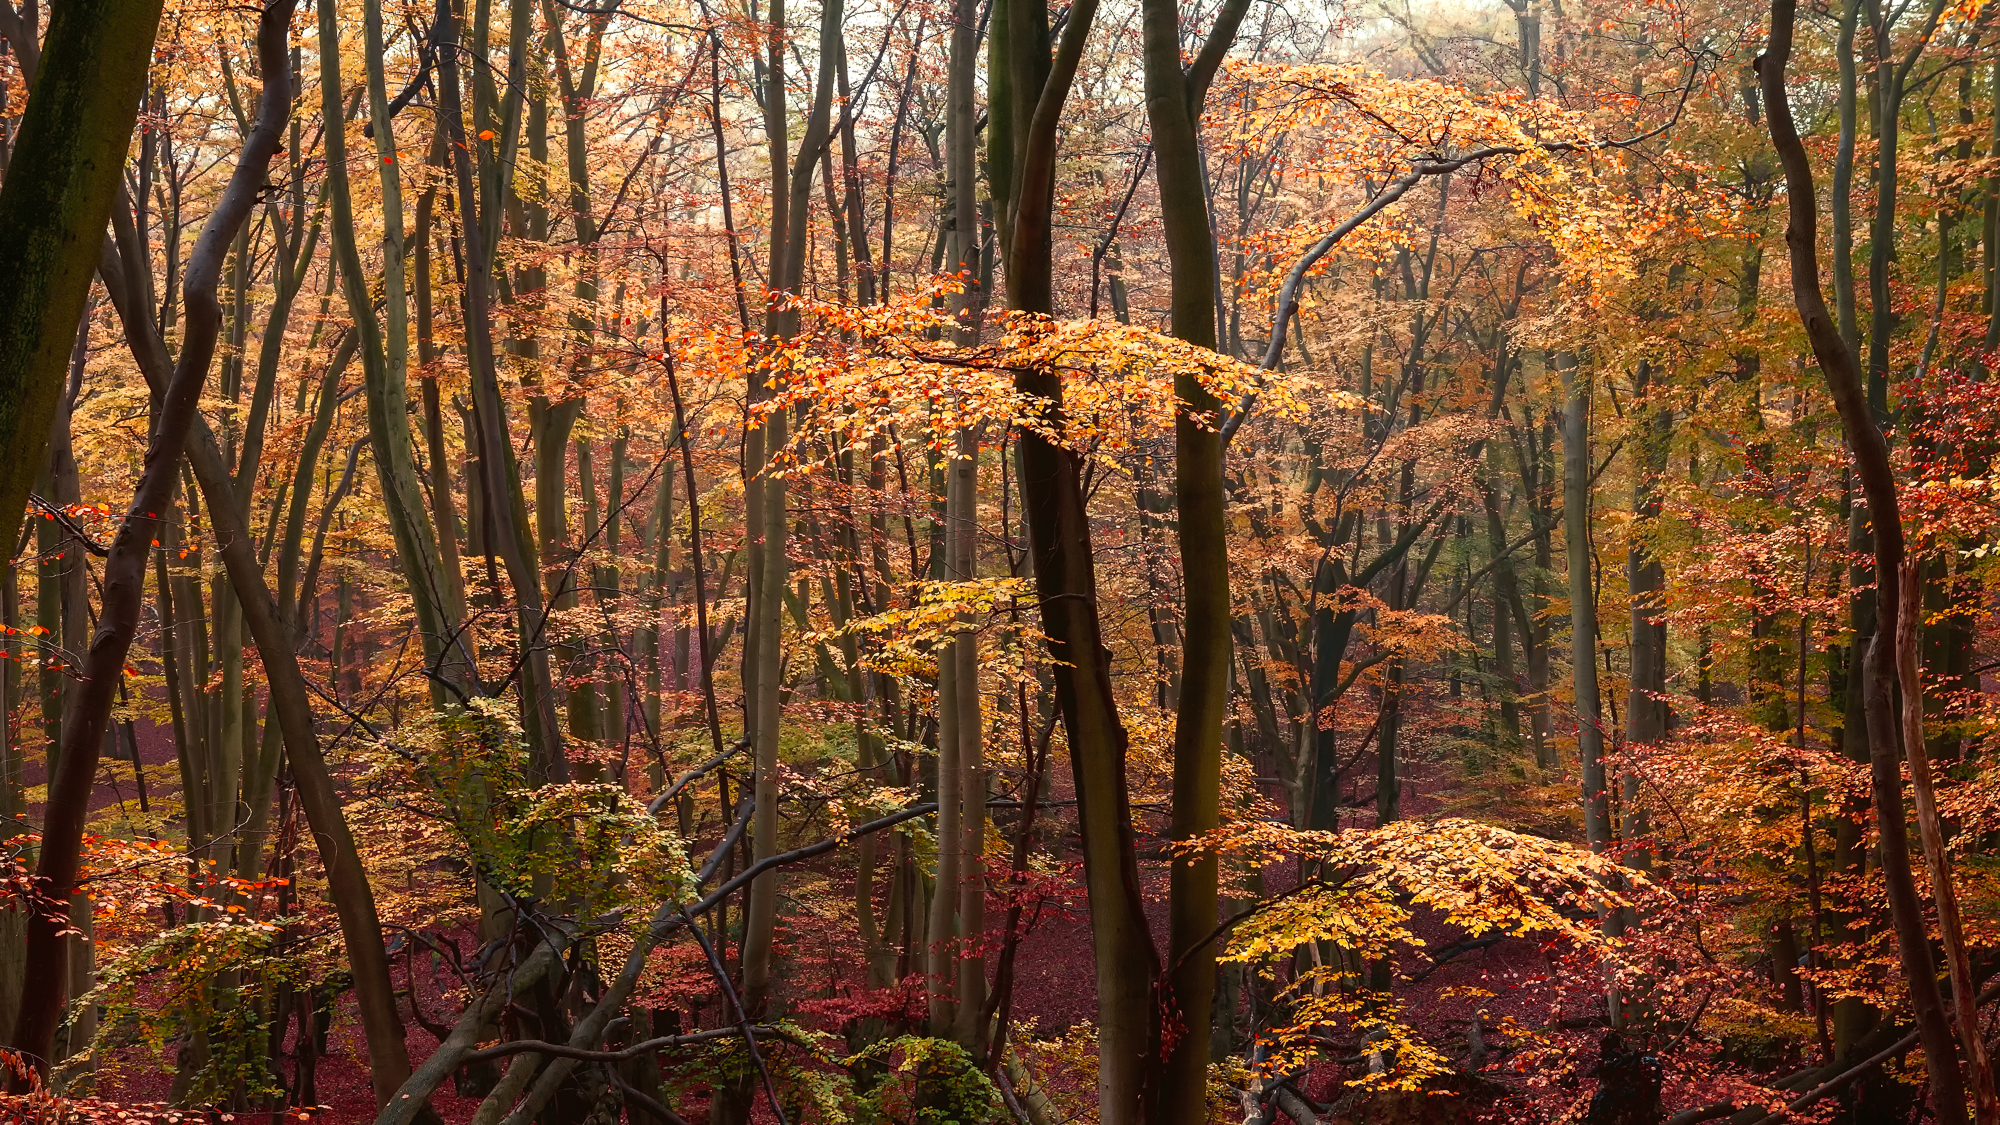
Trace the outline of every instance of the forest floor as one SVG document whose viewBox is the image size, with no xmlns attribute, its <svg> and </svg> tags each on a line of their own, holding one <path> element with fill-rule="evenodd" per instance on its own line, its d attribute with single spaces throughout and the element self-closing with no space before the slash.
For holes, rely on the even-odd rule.
<svg viewBox="0 0 2000 1125">
<path fill-rule="evenodd" d="M 1480 1012 L 1492 1051 L 1485 1071 L 1510 1086 L 1561 1077 L 1510 1072 L 1508 1054 L 1495 1028 L 1508 1020 L 1539 1028 L 1568 1013 L 1551 1009 L 1567 990 L 1558 986 L 1569 969 L 1551 959 L 1546 946 L 1534 939 L 1512 938 L 1466 943 L 1466 936 L 1435 919 L 1417 919 L 1425 947 L 1399 950 L 1395 994 L 1407 1012 L 1428 1014 L 1436 1022 L 1416 1024 L 1428 1039 L 1463 1059 L 1468 1050 L 1464 1017 Z M 1044 911 L 1019 945 L 1013 1014 L 1017 1023 L 1030 1021 L 1037 1040 L 1060 1038 L 1090 1022 L 1096 1011 L 1090 928 L 1080 887 L 1071 887 L 1065 904 Z M 317 1061 L 315 1082 L 319 1108 L 311 1116 L 327 1125 L 361 1125 L 374 1117 L 363 1040 L 352 993 L 339 997 L 326 1055 Z M 164 1103 L 172 1082 L 172 1072 L 139 1064 L 99 1083 L 98 1096 L 124 1103 Z M 414 984 L 415 997 L 432 1020 L 446 1019 L 457 1007 L 446 991 L 453 982 L 449 970 L 411 972 L 404 959 L 393 970 L 399 990 Z M 1406 816 L 1438 815 L 1463 801 L 1478 799 L 1435 776 L 1415 779 L 1405 798 Z M 1352 1073 L 1326 1063 L 1295 1077 L 1295 1084 L 1316 1103 L 1335 1103 Z M 1143 866 L 1157 943 L 1165 938 L 1165 867 L 1151 861 Z M 478 1099 L 456 1097 L 449 1082 L 434 1095 L 433 1103 L 447 1125 L 464 1125 L 477 1109 Z M 170 744 L 163 731 L 139 739 L 149 778 L 172 766 Z M 803 938 L 796 950 L 795 971 L 818 976 L 839 953 L 830 947 L 824 957 Z M 421 1060 L 435 1048 L 437 1039 L 418 1025 L 408 1024 L 406 1038 L 412 1060 Z M 1282 890 L 1297 877 L 1288 863 L 1265 869 L 1265 893 Z M 1007 908 L 996 896 L 987 910 L 992 947 L 998 947 Z M 100 786 L 100 805 L 130 798 L 130 764 L 126 764 L 120 793 Z M 294 1030 L 276 1067 L 291 1082 L 296 1068 Z M 697 1098 L 678 1106 L 688 1121 L 706 1120 Z M 1247 1006 L 1238 1008 L 1239 1025 L 1248 1018 Z M 1322 1125 L 1337 1125 L 1342 1116 L 1322 1119 Z M 1350 817 L 1372 822 L 1371 811 Z M 249 1114 L 238 1120 L 258 1120 L 266 1115 Z M 807 1015 L 800 1022 L 824 1023 Z"/>
</svg>

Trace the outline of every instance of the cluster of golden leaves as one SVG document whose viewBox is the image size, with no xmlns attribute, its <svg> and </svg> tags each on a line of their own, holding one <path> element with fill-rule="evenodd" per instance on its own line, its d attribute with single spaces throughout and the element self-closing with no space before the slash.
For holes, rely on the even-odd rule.
<svg viewBox="0 0 2000 1125">
<path fill-rule="evenodd" d="M 856 637 L 870 642 L 860 652 L 860 666 L 866 670 L 899 675 L 935 675 L 935 647 L 961 633 L 977 631 L 984 620 L 991 617 L 998 607 L 1028 595 L 1029 581 L 1022 577 L 993 576 L 961 581 L 919 582 L 913 603 L 853 619 L 840 627 L 808 633 L 801 638 L 805 644 L 821 644 L 838 637 Z"/>
<path fill-rule="evenodd" d="M 1294 974 L 1285 991 L 1295 1005 L 1289 1026 L 1272 1029 L 1272 1067 L 1302 1064 L 1316 1049 L 1313 1036 L 1325 1026 L 1347 1026 L 1383 1061 L 1351 1081 L 1357 1086 L 1415 1090 L 1449 1069 L 1449 1059 L 1403 1019 L 1394 998 L 1361 986 L 1360 961 L 1393 959 L 1400 949 L 1425 947 L 1412 922 L 1421 909 L 1471 937 L 1532 935 L 1615 962 L 1620 948 L 1597 922 L 1605 912 L 1631 907 L 1659 892 L 1641 875 L 1577 846 L 1459 818 L 1396 821 L 1378 828 L 1335 831 L 1300 830 L 1269 820 L 1232 822 L 1197 845 L 1260 867 L 1295 858 L 1319 876 L 1267 901 L 1233 928 L 1221 959 L 1264 966 L 1266 973 L 1290 962 L 1301 948 L 1310 953 L 1312 966 Z M 1328 946 L 1342 952 L 1330 965 L 1319 952 Z"/>
<path fill-rule="evenodd" d="M 1292 375 L 1270 371 L 1144 327 L 1092 319 L 1062 319 L 1010 311 L 989 317 L 986 343 L 956 343 L 960 323 L 943 307 L 962 287 L 956 279 L 946 278 L 880 305 L 860 306 L 802 297 L 788 299 L 809 324 L 796 336 L 774 343 L 756 361 L 773 396 L 755 405 L 758 417 L 783 409 L 800 418 L 787 446 L 774 460 L 773 473 L 807 472 L 839 450 L 867 450 L 879 440 L 920 441 L 938 457 L 948 457 L 960 433 L 985 427 L 1030 429 L 1057 444 L 1109 461 L 1128 451 L 1143 437 L 1170 432 L 1182 404 L 1175 391 L 1176 378 L 1191 377 L 1229 413 L 1248 408 L 1297 421 L 1317 409 L 1359 409 L 1359 397 Z M 1059 404 L 1017 387 L 1016 372 L 1052 373 L 1062 379 Z M 1202 414 L 1204 425 L 1220 426 L 1222 416 Z"/>
</svg>

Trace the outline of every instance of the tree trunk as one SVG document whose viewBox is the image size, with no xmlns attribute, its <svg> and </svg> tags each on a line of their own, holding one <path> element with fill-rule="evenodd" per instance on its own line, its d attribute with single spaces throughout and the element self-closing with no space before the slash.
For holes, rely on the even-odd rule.
<svg viewBox="0 0 2000 1125">
<path fill-rule="evenodd" d="M 330 14 L 321 14 L 321 69 L 327 127 L 324 144 L 332 199 L 332 240 L 366 378 L 369 433 L 385 512 L 411 597 L 426 664 L 440 677 L 429 681 L 434 706 L 445 703 L 444 683 L 464 679 L 471 664 L 461 649 L 454 651 L 446 639 L 458 636 L 459 621 L 452 617 L 451 581 L 446 573 L 415 469 L 408 401 L 409 319 L 400 159 L 391 120 L 383 65 L 384 38 L 381 0 L 369 0 L 364 11 L 366 82 L 383 217 L 381 281 L 385 320 L 377 322 L 369 292 L 377 276 L 361 261 L 348 183 L 345 132 L 335 123 L 343 119 L 338 30 Z"/>
<path fill-rule="evenodd" d="M 0 275 L 0 361 L 0 523 L 10 544 L 26 505 L 29 488 L 45 459 L 42 455 L 109 216 L 118 193 L 162 7 L 160 0 L 76 0 L 56 5 L 38 54 L 15 43 L 15 52 L 32 87 L 0 191 L 0 260 L 11 264 Z"/>
<path fill-rule="evenodd" d="M 956 1015 L 951 1036 L 979 1057 L 984 1051 L 989 1031 L 978 1021 L 986 1001 L 985 961 L 981 951 L 985 930 L 986 772 L 983 759 L 984 730 L 979 681 L 978 637 L 969 629 L 953 638 L 946 657 L 953 666 L 951 707 L 960 805 L 956 884 Z M 979 431 L 961 432 L 957 457 L 949 468 L 947 501 L 949 561 L 952 581 L 969 581 L 977 577 Z M 952 890 L 940 885 L 940 898 Z"/>
<path fill-rule="evenodd" d="M 1609 797 L 1603 762 L 1604 734 L 1597 671 L 1597 618 L 1589 524 L 1591 493 L 1589 443 L 1590 381 L 1578 368 L 1573 353 L 1559 353 L 1555 359 L 1567 394 L 1563 417 L 1565 542 L 1572 638 L 1572 671 L 1577 719 L 1578 748 L 1586 840 L 1593 852 L 1604 852 L 1611 844 Z"/>
<path fill-rule="evenodd" d="M 1639 440 L 1635 468 L 1633 511 L 1640 528 L 1628 548 L 1627 559 L 1631 645 L 1626 743 L 1635 747 L 1655 746 L 1665 739 L 1668 726 L 1666 671 L 1667 635 L 1663 615 L 1664 570 L 1641 538 L 1659 518 L 1663 507 L 1658 480 L 1664 472 L 1673 422 L 1671 408 L 1645 398 L 1650 388 L 1651 364 L 1642 360 L 1634 379 L 1634 393 L 1640 400 Z M 1629 846 L 1648 835 L 1649 830 L 1639 809 L 1638 775 L 1626 775 L 1620 805 L 1626 812 L 1620 835 Z M 1627 860 L 1637 866 L 1647 866 L 1647 852 L 1635 852 Z"/>
<path fill-rule="evenodd" d="M 1232 605 L 1223 478 L 1223 405 L 1189 374 L 1175 379 L 1175 485 L 1184 610 L 1173 754 L 1171 837 L 1178 842 L 1196 839 L 1218 826 L 1223 721 L 1228 704 Z M 1216 249 L 1197 128 L 1208 83 L 1233 40 L 1248 3 L 1226 2 L 1208 41 L 1190 69 L 1182 71 L 1180 11 L 1173 0 L 1148 0 L 1142 6 L 1145 92 L 1170 270 L 1171 330 L 1176 337 L 1212 351 L 1218 347 Z M 1194 1125 L 1207 1119 L 1208 1029 L 1215 985 L 1218 860 L 1212 853 L 1173 858 L 1169 871 L 1169 930 L 1166 973 L 1157 981 L 1153 1017 L 1163 1024 L 1152 1033 L 1156 1076 L 1149 1081 L 1147 1119 L 1157 1125 Z"/>
<path fill-rule="evenodd" d="M 326 865 L 330 893 L 347 950 L 368 1049 L 371 1078 L 379 1103 L 391 1095 L 409 1070 L 400 1017 L 394 1000 L 373 894 L 315 734 L 315 709 L 296 659 L 297 639 L 290 623 L 281 621 L 235 503 L 235 492 L 214 436 L 197 414 L 187 459 L 207 504 L 215 540 L 252 639 L 257 644 L 300 803 Z M 142 293 L 144 262 L 129 209 L 113 214 L 118 235 L 116 253 L 107 252 L 99 265 L 137 364 L 158 399 L 170 381 L 166 347 Z M 185 704 L 197 704 L 203 696 L 192 685 L 206 680 L 206 643 L 201 633 L 197 589 L 187 578 L 173 578 L 161 584 L 162 627 L 174 635 L 166 642 L 170 688 L 177 675 L 188 684 Z M 162 531 L 157 573 L 166 577 L 166 557 L 178 553 L 178 527 L 170 518 Z M 176 628 L 173 604 L 194 607 Z M 197 716 L 187 716 L 185 727 L 200 727 Z"/>
<path fill-rule="evenodd" d="M 1772 0 L 1769 46 L 1758 64 L 1769 130 L 1787 182 L 1789 253 L 1795 306 L 1836 405 L 1873 524 L 1876 575 L 1898 575 L 1904 552 L 1897 489 L 1885 441 L 1870 406 L 1856 359 L 1842 338 L 1820 291 L 1816 238 L 1817 212 L 1809 158 L 1793 123 L 1784 74 L 1792 47 L 1796 0 Z M 1964 1123 L 1964 1088 L 1953 1037 L 1938 989 L 1923 910 L 1910 867 L 1893 699 L 1896 673 L 1892 649 L 1898 598 L 1877 595 L 1877 629 L 1861 668 L 1870 752 L 1872 792 L 1878 813 L 1881 866 L 1906 985 L 1927 1060 L 1933 1111 L 1945 1125 Z M 1938 8 L 1933 6 L 1924 35 L 1935 24 Z"/>
<path fill-rule="evenodd" d="M 1098 1012 L 1098 1107 L 1104 1125 L 1136 1125 L 1144 1116 L 1145 1083 L 1153 1053 L 1151 991 L 1160 966 L 1143 911 L 1125 776 L 1128 737 L 1117 710 L 1096 599 L 1095 564 L 1078 454 L 1029 429 L 1015 435 L 1021 496 L 1056 695 L 1066 732 L 1077 796 L 1095 957 Z M 1051 55 L 1048 16 L 1043 0 L 997 0 L 988 41 L 988 174 L 998 238 L 1004 250 L 1008 306 L 1017 312 L 1053 314 L 1052 222 L 1059 115 L 1070 91 L 1098 2 L 1080 0 L 1070 8 L 1057 50 Z M 1053 423 L 1061 419 L 1063 385 L 1054 371 L 1024 367 L 1015 373 L 1015 388 L 1035 401 Z"/>
<path fill-rule="evenodd" d="M 759 862 L 779 852 L 776 778 L 783 672 L 781 656 L 783 603 L 788 574 L 785 478 L 763 472 L 788 441 L 785 413 L 772 411 L 762 418 L 761 442 L 746 445 L 746 464 L 763 478 L 749 485 L 762 499 L 748 532 L 762 541 L 753 545 L 751 601 L 746 611 L 753 636 L 746 634 L 745 659 L 748 707 L 757 775 L 756 805 L 752 828 L 754 860 Z M 813 98 L 797 153 L 784 173 L 788 136 L 782 64 L 783 2 L 776 0 L 770 11 L 774 32 L 767 64 L 766 125 L 773 161 L 770 284 L 774 296 L 799 292 L 804 274 L 813 169 L 829 136 L 834 76 L 842 34 L 842 2 L 831 0 L 822 6 Z M 771 950 L 777 907 L 777 873 L 762 874 L 751 886 L 743 951 L 744 1004 L 749 1012 L 760 1012 L 768 999 L 771 983 Z M 775 299 L 767 313 L 766 332 L 773 340 L 789 339 L 798 333 L 798 312 L 781 307 Z M 756 402 L 771 395 L 761 372 L 752 376 L 751 398 Z"/>
<path fill-rule="evenodd" d="M 1951 989 L 1960 1045 L 1970 1074 L 1977 1125 L 1993 1125 L 2000 1120 L 2000 1106 L 1986 1049 L 1949 855 L 1935 798 L 1933 778 L 1924 735 L 1925 704 L 1918 648 L 1923 623 L 1922 563 L 1907 560 L 1900 574 L 1900 604 L 1896 634 L 1897 672 L 1901 690 L 1902 740 L 1914 791 L 1916 811 Z"/>
<path fill-rule="evenodd" d="M 513 0 L 509 100 L 499 137 L 480 140 L 478 170 L 467 142 L 461 86 L 457 20 L 448 20 L 438 39 L 440 107 L 452 154 L 466 254 L 464 295 L 466 336 L 486 521 L 492 533 L 485 547 L 503 560 L 515 601 L 521 664 L 517 678 L 524 728 L 533 758 L 532 767 L 536 782 L 564 782 L 570 775 L 558 723 L 546 644 L 547 618 L 515 460 L 498 384 L 491 334 L 492 237 L 498 230 L 498 191 L 493 182 L 493 165 L 512 156 L 519 125 L 522 76 L 511 73 L 524 68 L 529 0 Z M 475 117 L 488 111 L 488 100 L 475 99 Z M 489 81 L 483 70 L 475 72 L 482 83 Z"/>
</svg>

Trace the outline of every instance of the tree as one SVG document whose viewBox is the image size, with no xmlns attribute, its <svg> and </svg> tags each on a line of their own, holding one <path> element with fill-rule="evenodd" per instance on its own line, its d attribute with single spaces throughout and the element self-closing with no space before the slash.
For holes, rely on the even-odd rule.
<svg viewBox="0 0 2000 1125">
<path fill-rule="evenodd" d="M 16 313 L 0 331 L 0 438 L 8 452 L 6 477 L 0 481 L 0 512 L 23 511 L 63 383 L 78 321 L 84 311 L 101 233 L 118 190 L 118 172 L 136 120 L 161 9 L 159 2 L 107 0 L 101 3 L 63 4 L 53 14 L 46 39 L 37 46 L 34 23 L 7 6 L 3 31 L 33 89 L 0 186 L 0 245 L 13 265 L 0 283 L 0 295 Z"/>
</svg>

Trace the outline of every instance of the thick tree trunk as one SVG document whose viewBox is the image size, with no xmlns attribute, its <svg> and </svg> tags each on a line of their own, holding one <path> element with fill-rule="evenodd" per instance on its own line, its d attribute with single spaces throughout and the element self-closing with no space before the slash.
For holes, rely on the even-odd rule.
<svg viewBox="0 0 2000 1125">
<path fill-rule="evenodd" d="M 1128 738 L 1118 712 L 1096 598 L 1095 564 L 1078 454 L 1031 430 L 1017 431 L 1018 477 L 1055 692 L 1067 737 L 1078 804 L 1095 957 L 1098 1012 L 1098 1107 L 1104 1125 L 1135 1125 L 1144 1117 L 1147 1076 L 1153 1056 L 1151 994 L 1159 966 L 1142 905 L 1125 775 Z M 996 0 L 989 38 L 988 176 L 998 237 L 1004 250 L 1008 306 L 1021 313 L 1053 314 L 1052 220 L 1059 119 L 1097 8 L 1096 0 L 1079 0 L 1071 8 L 1055 53 L 1043 0 Z M 1014 386 L 1059 423 L 1063 396 L 1062 378 L 1050 370 L 1017 369 Z"/>
<path fill-rule="evenodd" d="M 11 543 L 26 505 L 29 488 L 45 459 L 42 454 L 96 263 L 103 230 L 118 193 L 162 7 L 160 0 L 76 0 L 55 6 L 45 40 L 38 50 L 15 43 L 16 54 L 33 83 L 0 191 L 0 279 L 0 366 L 0 515 L 1 537 Z"/>
</svg>

